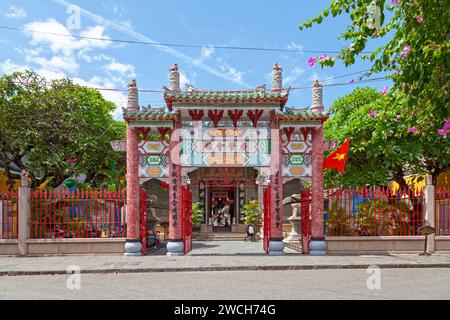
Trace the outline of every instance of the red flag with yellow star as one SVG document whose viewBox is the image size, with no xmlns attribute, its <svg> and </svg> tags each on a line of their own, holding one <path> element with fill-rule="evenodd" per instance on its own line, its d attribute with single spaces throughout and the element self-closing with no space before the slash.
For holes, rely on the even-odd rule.
<svg viewBox="0 0 450 320">
<path fill-rule="evenodd" d="M 338 172 L 343 173 L 344 171 L 345 164 L 347 160 L 348 156 L 348 151 L 350 139 L 350 137 L 349 136 L 342 146 L 335 151 L 331 154 L 324 160 L 324 164 L 323 168 L 326 169 L 336 169 Z"/>
</svg>

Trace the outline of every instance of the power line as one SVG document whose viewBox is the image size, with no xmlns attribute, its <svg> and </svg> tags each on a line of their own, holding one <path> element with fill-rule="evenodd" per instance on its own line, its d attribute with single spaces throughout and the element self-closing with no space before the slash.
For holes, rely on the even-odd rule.
<svg viewBox="0 0 450 320">
<path fill-rule="evenodd" d="M 371 69 L 368 69 L 364 70 L 351 73 L 338 76 L 334 77 L 330 79 L 323 80 L 322 82 L 327 82 L 332 81 L 336 79 L 343 78 L 358 74 L 362 73 L 366 73 L 370 71 L 371 71 Z M 364 75 L 359 78 L 361 79 Z"/>
<path fill-rule="evenodd" d="M 322 84 L 323 87 L 341 86 L 348 85 L 354 85 L 360 83 L 366 83 L 374 81 L 387 80 L 385 75 L 384 77 L 370 78 L 368 79 L 356 80 L 352 82 L 345 82 L 330 84 Z M 93 87 L 81 86 L 79 87 L 90 89 L 102 91 L 125 92 L 129 89 L 115 89 L 111 88 Z M 149 93 L 147 92 L 156 93 L 164 93 L 164 90 L 146 89 L 138 89 L 138 92 L 143 93 Z M 302 90 L 314 88 L 312 84 L 307 86 L 293 87 L 285 88 L 288 90 Z M 25 86 L 25 84 L 16 81 L 0 80 L 0 83 L 12 83 Z M 44 88 L 52 85 L 48 83 L 43 85 L 38 85 L 39 87 Z M 238 92 L 247 91 L 255 91 L 253 90 L 237 90 Z M 340 78 L 351 75 L 353 74 L 348 75 L 343 75 L 338 77 L 342 77 Z M 330 81 L 334 79 L 330 79 L 326 81 Z M 360 73 L 362 72 L 357 72 Z"/>
<path fill-rule="evenodd" d="M 132 40 L 116 39 L 108 38 L 92 37 L 58 33 L 34 30 L 24 28 L 20 28 L 5 26 L 0 25 L 0 29 L 15 31 L 22 31 L 26 32 L 35 33 L 45 34 L 64 37 L 69 37 L 79 39 L 114 42 L 119 43 L 135 44 L 155 46 L 180 47 L 185 48 L 210 48 L 217 49 L 234 50 L 255 51 L 278 52 L 305 53 L 337 54 L 341 51 L 319 50 L 303 50 L 291 49 L 271 48 L 251 47 L 235 46 L 213 45 L 205 45 L 185 44 L 173 43 L 155 42 L 151 42 Z M 360 52 L 363 54 L 368 54 L 373 52 Z"/>
</svg>

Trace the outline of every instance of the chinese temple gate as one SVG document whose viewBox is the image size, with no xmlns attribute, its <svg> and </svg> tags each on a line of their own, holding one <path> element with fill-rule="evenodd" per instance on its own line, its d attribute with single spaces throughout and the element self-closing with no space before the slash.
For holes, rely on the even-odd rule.
<svg viewBox="0 0 450 320">
<path fill-rule="evenodd" d="M 240 212 L 244 204 L 251 199 L 259 200 L 260 206 L 264 206 L 264 220 L 265 250 L 272 255 L 282 255 L 284 248 L 282 225 L 283 185 L 296 178 L 312 184 L 312 211 L 310 255 L 321 255 L 326 253 L 323 222 L 323 123 L 328 117 L 322 106 L 322 86 L 316 81 L 313 88 L 312 108 L 298 109 L 286 107 L 290 90 L 282 88 L 282 69 L 276 63 L 273 68 L 272 89 L 261 86 L 253 90 L 225 91 L 201 90 L 189 85 L 182 92 L 180 86 L 180 75 L 176 64 L 169 69 L 169 84 L 164 93 L 166 109 L 139 108 L 137 84 L 134 80 L 129 84 L 128 105 L 124 112 L 124 118 L 127 124 L 127 241 L 125 247 L 125 255 L 140 255 L 141 245 L 139 238 L 139 212 L 140 184 L 151 179 L 157 179 L 168 185 L 168 219 L 169 225 L 167 255 L 183 255 L 186 251 L 186 226 L 183 213 L 184 203 L 193 199 L 185 200 L 185 195 L 190 193 L 205 211 L 203 230 L 238 231 L 244 228 Z M 218 221 L 213 211 L 228 205 L 226 217 Z M 161 137 L 160 141 L 148 141 L 149 134 L 157 134 Z"/>
</svg>

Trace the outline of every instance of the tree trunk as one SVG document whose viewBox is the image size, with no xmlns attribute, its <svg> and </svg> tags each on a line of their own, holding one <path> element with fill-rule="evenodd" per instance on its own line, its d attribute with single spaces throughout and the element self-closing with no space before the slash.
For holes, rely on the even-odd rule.
<svg viewBox="0 0 450 320">
<path fill-rule="evenodd" d="M 403 169 L 397 169 L 393 171 L 393 180 L 399 184 L 401 190 L 409 190 L 409 187 L 404 178 L 404 174 Z"/>
</svg>

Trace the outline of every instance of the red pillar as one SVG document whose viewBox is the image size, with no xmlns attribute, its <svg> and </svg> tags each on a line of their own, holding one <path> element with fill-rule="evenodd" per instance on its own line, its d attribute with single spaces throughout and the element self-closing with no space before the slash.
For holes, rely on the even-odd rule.
<svg viewBox="0 0 450 320">
<path fill-rule="evenodd" d="M 321 127 L 312 129 L 312 211 L 311 213 L 312 217 L 311 232 L 310 255 L 322 255 L 326 254 L 326 245 L 324 235 L 324 196 L 323 173 L 323 154 L 324 150 L 323 131 L 323 127 Z"/>
<path fill-rule="evenodd" d="M 323 129 L 323 125 L 319 126 L 321 127 L 313 128 L 312 133 L 312 213 L 311 235 L 310 248 L 310 255 L 326 255 L 326 244 L 324 236 L 324 218 L 323 214 L 324 210 L 324 197 L 323 174 L 323 154 L 324 150 Z M 321 113 L 324 111 L 323 102 L 323 86 L 316 80 L 313 85 L 311 112 Z"/>
<path fill-rule="evenodd" d="M 129 255 L 133 256 L 142 255 L 142 246 L 140 240 L 140 227 L 140 197 L 139 174 L 139 163 L 138 165 L 139 155 L 138 145 L 139 141 L 139 129 L 131 127 L 127 122 L 126 132 L 127 154 L 126 153 L 127 165 L 127 172 L 126 176 L 127 184 L 127 213 L 126 217 L 127 229 L 127 240 L 125 246 L 125 255 Z M 138 98 L 138 92 L 135 80 L 133 80 L 128 87 L 128 100 L 127 111 L 139 111 Z"/>
<path fill-rule="evenodd" d="M 279 128 L 278 121 L 277 122 L 275 111 L 272 111 L 270 117 L 271 139 L 271 171 L 270 182 L 271 194 L 270 231 L 269 254 L 274 255 L 279 255 L 283 254 L 284 246 L 282 231 L 282 205 L 283 189 L 282 166 L 281 151 L 282 139 Z"/>
<path fill-rule="evenodd" d="M 181 194 L 182 192 L 181 188 L 182 184 L 181 172 L 180 145 L 180 133 L 181 125 L 179 117 L 178 115 L 175 124 L 174 129 L 171 134 L 169 145 L 170 166 L 169 171 L 170 178 L 169 185 L 169 231 L 167 249 L 167 255 L 183 255 L 182 226 Z"/>
</svg>

